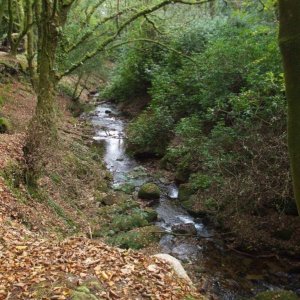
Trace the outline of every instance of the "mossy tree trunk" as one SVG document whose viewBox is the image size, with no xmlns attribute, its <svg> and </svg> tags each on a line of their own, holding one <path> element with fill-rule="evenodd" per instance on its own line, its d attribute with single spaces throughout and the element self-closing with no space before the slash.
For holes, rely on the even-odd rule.
<svg viewBox="0 0 300 300">
<path fill-rule="evenodd" d="M 299 214 L 300 216 L 300 0 L 279 0 L 280 25 L 279 42 L 283 58 L 287 99 L 288 103 L 288 141 L 290 161 L 293 179 L 294 193 Z"/>
<path fill-rule="evenodd" d="M 56 126 L 57 118 L 57 112 L 55 92 L 55 88 L 58 80 L 55 71 L 56 53 L 58 45 L 59 34 L 59 30 L 66 18 L 66 10 L 68 6 L 56 1 L 44 0 L 40 0 L 36 11 L 41 14 L 38 18 L 38 73 L 37 96 L 37 104 L 35 114 L 30 124 L 26 144 L 24 147 L 24 153 L 27 167 L 25 173 L 27 184 L 35 185 L 40 174 L 46 164 L 48 158 L 56 144 L 57 138 L 57 130 Z"/>
<path fill-rule="evenodd" d="M 33 27 L 30 27 L 27 32 L 26 57 L 27 55 L 28 69 L 32 85 L 35 90 L 37 89 L 37 76 L 36 71 L 34 65 L 35 49 L 35 45 L 34 47 L 35 41 L 34 36 Z M 32 24 L 34 19 L 33 18 L 33 4 L 31 0 L 26 0 L 26 23 L 28 24 Z"/>
<path fill-rule="evenodd" d="M 8 14 L 8 31 L 7 33 L 8 41 L 11 48 L 13 44 L 13 33 L 14 25 L 13 8 L 13 2 L 12 0 L 8 0 L 7 4 Z"/>
<path fill-rule="evenodd" d="M 0 27 L 2 24 L 3 17 L 4 17 L 7 10 L 7 6 L 8 2 L 7 0 L 0 0 Z"/>
</svg>

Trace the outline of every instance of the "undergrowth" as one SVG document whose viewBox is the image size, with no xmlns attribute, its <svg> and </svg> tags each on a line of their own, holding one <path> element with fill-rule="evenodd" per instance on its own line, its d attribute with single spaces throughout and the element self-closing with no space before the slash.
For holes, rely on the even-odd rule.
<svg viewBox="0 0 300 300">
<path fill-rule="evenodd" d="M 250 9 L 228 17 L 217 16 L 213 19 L 209 18 L 204 21 L 194 20 L 181 33 L 169 34 L 168 39 L 172 47 L 189 55 L 190 60 L 171 52 L 166 52 L 156 59 L 151 55 L 151 62 L 146 65 L 138 59 L 141 54 L 138 50 L 130 49 L 130 55 L 137 57 L 136 64 L 130 64 L 131 59 L 120 61 L 111 84 L 107 89 L 112 99 L 118 98 L 121 91 L 125 95 L 123 83 L 127 82 L 131 94 L 136 81 L 145 79 L 137 74 L 148 72 L 145 81 L 149 86 L 145 93 L 150 94 L 152 98 L 148 108 L 129 124 L 127 145 L 131 153 L 142 157 L 154 154 L 162 157 L 161 166 L 174 173 L 178 183 L 187 183 L 184 189 L 189 189 L 189 197 L 182 204 L 193 213 L 209 214 L 217 224 L 238 234 L 245 242 L 255 240 L 262 245 L 264 239 L 272 245 L 282 242 L 274 238 L 276 234 L 262 224 L 264 218 L 268 218 L 269 225 L 279 223 L 289 228 L 292 221 L 300 226 L 299 221 L 295 220 L 297 211 L 293 197 L 286 142 L 286 104 L 282 65 L 276 37 L 278 29 L 274 22 L 274 16 L 266 14 L 263 17 Z M 296 239 L 295 233 L 290 240 Z M 133 73 L 138 68 L 140 73 Z"/>
</svg>

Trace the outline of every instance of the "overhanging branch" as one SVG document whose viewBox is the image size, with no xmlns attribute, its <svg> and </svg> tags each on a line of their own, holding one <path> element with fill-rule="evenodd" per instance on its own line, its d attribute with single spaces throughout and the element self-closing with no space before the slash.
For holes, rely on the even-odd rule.
<svg viewBox="0 0 300 300">
<path fill-rule="evenodd" d="M 158 41 L 153 40 L 145 38 L 137 38 L 139 39 L 135 39 L 122 42 L 114 45 L 106 50 L 108 51 L 119 47 L 127 44 L 139 42 L 143 42 L 155 44 L 161 47 L 162 48 L 167 49 L 167 50 L 175 53 L 197 64 L 197 62 L 189 56 L 165 44 Z"/>
<path fill-rule="evenodd" d="M 123 23 L 118 29 L 115 34 L 109 37 L 94 50 L 86 54 L 83 58 L 72 65 L 71 67 L 60 74 L 57 75 L 58 80 L 59 79 L 70 74 L 82 65 L 88 60 L 94 57 L 99 53 L 105 50 L 106 46 L 113 42 L 125 28 L 138 18 L 146 15 L 158 10 L 163 7 L 170 4 L 178 4 L 197 5 L 201 5 L 210 2 L 214 1 L 214 0 L 192 1 L 194 2 L 182 0 L 165 0 L 153 6 L 146 8 L 138 12 Z"/>
</svg>

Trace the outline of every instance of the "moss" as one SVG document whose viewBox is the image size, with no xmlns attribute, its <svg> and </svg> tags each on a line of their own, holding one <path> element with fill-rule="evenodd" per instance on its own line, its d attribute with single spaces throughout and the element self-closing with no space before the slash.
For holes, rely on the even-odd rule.
<svg viewBox="0 0 300 300">
<path fill-rule="evenodd" d="M 157 219 L 157 213 L 152 209 L 142 209 L 136 206 L 139 205 L 133 201 L 130 201 L 125 203 L 111 206 L 107 208 L 100 209 L 101 224 L 106 224 L 106 226 L 101 226 L 101 229 L 93 234 L 95 237 L 102 236 L 110 236 L 120 232 L 128 231 L 135 228 L 148 226 L 152 222 Z"/>
<path fill-rule="evenodd" d="M 1 117 L 0 120 L 0 133 L 5 133 L 9 132 L 12 128 L 11 124 L 9 120 L 3 117 Z"/>
<path fill-rule="evenodd" d="M 181 184 L 179 187 L 179 192 L 178 197 L 179 201 L 185 201 L 189 200 L 189 199 L 194 193 L 190 185 L 191 184 Z"/>
<path fill-rule="evenodd" d="M 98 297 L 94 296 L 97 295 L 104 290 L 104 288 L 100 282 L 98 280 L 94 279 L 90 279 L 82 284 L 82 285 L 76 288 L 71 294 L 71 299 L 74 300 L 100 300 L 103 299 Z"/>
<path fill-rule="evenodd" d="M 142 210 L 138 209 L 130 215 L 120 215 L 116 217 L 113 221 L 110 228 L 116 232 L 125 231 L 127 231 L 137 227 L 143 227 L 149 225 L 149 223 L 147 220 L 145 215 Z"/>
<path fill-rule="evenodd" d="M 212 211 L 217 211 L 219 207 L 218 208 L 218 204 L 217 201 L 213 198 L 206 198 L 204 202 L 204 206 L 207 210 Z"/>
<path fill-rule="evenodd" d="M 90 147 L 90 149 L 92 153 L 92 159 L 96 161 L 96 162 L 103 163 L 103 158 L 105 147 L 104 149 L 104 144 L 99 142 L 94 142 Z"/>
<path fill-rule="evenodd" d="M 135 228 L 139 228 L 148 226 L 157 219 L 157 212 L 150 208 L 141 209 L 139 203 L 123 193 L 115 193 L 113 194 L 119 201 L 110 205 L 106 205 L 99 208 L 98 213 L 99 219 L 98 217 L 99 228 L 95 229 L 93 233 L 93 238 L 102 237 L 112 237 L 121 233 L 125 233 Z M 101 200 L 101 203 L 103 203 L 103 199 L 99 196 Z M 108 198 L 107 194 L 104 198 Z"/>
<path fill-rule="evenodd" d="M 299 299 L 297 295 L 290 291 L 285 291 L 281 290 L 283 291 L 268 291 L 260 293 L 253 299 L 256 300 L 295 300 Z"/>
<path fill-rule="evenodd" d="M 159 199 L 161 193 L 159 188 L 156 184 L 152 183 L 146 183 L 148 184 L 144 184 L 140 189 L 138 193 L 138 197 L 142 199 L 146 199 L 150 200 L 155 199 Z"/>
<path fill-rule="evenodd" d="M 150 208 L 146 208 L 145 210 L 144 208 L 145 217 L 148 222 L 153 222 L 157 220 L 158 215 L 156 211 L 154 209 Z"/>
<path fill-rule="evenodd" d="M 193 199 L 193 197 L 192 197 L 187 200 L 181 202 L 182 207 L 186 209 L 188 211 L 192 211 L 195 203 Z"/>
<path fill-rule="evenodd" d="M 198 189 L 205 190 L 211 187 L 212 181 L 212 177 L 201 173 L 195 173 L 197 174 L 192 174 L 189 181 L 191 188 L 195 191 L 200 190 Z"/>
<path fill-rule="evenodd" d="M 121 191 L 127 194 L 132 194 L 135 190 L 135 186 L 133 184 L 129 183 L 126 183 L 115 187 L 114 190 L 119 191 Z"/>
<path fill-rule="evenodd" d="M 175 177 L 176 181 L 182 183 L 187 182 L 189 179 L 190 174 L 190 170 L 183 168 L 179 168 L 176 170 Z"/>
<path fill-rule="evenodd" d="M 6 184 L 9 188 L 10 191 L 17 200 L 21 203 L 26 204 L 28 201 L 26 197 L 23 192 L 19 189 L 20 184 L 23 180 L 23 175 L 22 168 L 17 164 L 13 163 L 9 163 L 5 168 L 5 169 L 1 170 L 0 174 L 4 179 Z"/>
<path fill-rule="evenodd" d="M 119 234 L 113 237 L 107 239 L 107 242 L 113 245 L 123 248 L 127 249 L 129 248 L 138 250 L 148 246 L 151 244 L 159 241 L 162 235 L 160 232 L 159 228 L 155 226 L 149 226 L 141 228 L 132 230 L 128 232 L 122 233 Z"/>
<path fill-rule="evenodd" d="M 75 229 L 76 227 L 76 223 L 68 216 L 63 208 L 50 197 L 47 191 L 34 186 L 27 186 L 27 191 L 31 198 L 37 201 L 42 203 L 42 202 L 46 203 L 49 208 L 68 225 L 71 229 Z"/>
<path fill-rule="evenodd" d="M 50 198 L 48 198 L 47 203 L 50 208 L 62 219 L 69 225 L 69 227 L 73 229 L 76 228 L 76 225 L 74 221 L 68 216 L 67 215 L 63 208 L 55 202 Z"/>
<path fill-rule="evenodd" d="M 98 300 L 100 299 L 95 296 L 95 295 L 88 293 L 78 291 L 74 291 L 71 296 L 71 299 L 74 300 Z"/>
<path fill-rule="evenodd" d="M 107 215 L 122 214 L 126 211 L 134 208 L 139 207 L 139 204 L 126 194 L 122 192 L 98 192 L 96 195 L 96 201 L 100 202 L 103 206 L 100 206 L 98 213 L 101 215 Z"/>
<path fill-rule="evenodd" d="M 60 175 L 56 173 L 54 173 L 50 175 L 50 177 L 54 183 L 58 183 L 58 184 L 62 182 L 62 179 Z"/>
</svg>

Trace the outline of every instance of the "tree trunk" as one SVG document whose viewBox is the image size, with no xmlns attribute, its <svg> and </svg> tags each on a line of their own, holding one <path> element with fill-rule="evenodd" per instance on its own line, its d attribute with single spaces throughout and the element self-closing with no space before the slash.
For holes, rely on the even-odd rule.
<svg viewBox="0 0 300 300">
<path fill-rule="evenodd" d="M 37 105 L 35 115 L 30 124 L 26 144 L 24 148 L 24 153 L 27 167 L 26 174 L 26 182 L 32 185 L 35 185 L 38 177 L 39 177 L 43 168 L 47 163 L 46 159 L 51 152 L 51 146 L 55 145 L 55 141 L 57 140 L 56 117 L 56 101 L 55 92 L 56 78 L 54 69 L 56 52 L 58 41 L 58 35 L 57 26 L 52 17 L 53 10 L 48 1 L 42 0 L 42 14 L 38 25 L 40 44 L 39 42 L 40 49 L 38 49 L 38 57 L 39 73 L 37 91 Z"/>
<path fill-rule="evenodd" d="M 84 74 L 85 73 L 81 72 L 80 73 L 78 76 L 77 82 L 76 82 L 74 90 L 72 96 L 72 100 L 76 101 L 80 98 L 77 98 L 77 93 L 82 77 L 83 79 Z"/>
<path fill-rule="evenodd" d="M 27 183 L 34 186 L 37 184 L 37 180 L 41 174 L 56 146 L 57 138 L 57 107 L 55 90 L 58 80 L 57 74 L 55 72 L 56 57 L 60 28 L 64 25 L 66 20 L 68 11 L 74 0 L 55 1 L 49 0 L 36 0 L 35 5 L 36 21 L 38 29 L 38 36 L 37 47 L 38 51 L 37 68 L 38 75 L 37 94 L 37 104 L 35 114 L 30 124 L 27 137 L 26 143 L 23 150 L 26 163 L 25 178 Z"/>
<path fill-rule="evenodd" d="M 19 29 L 20 33 L 25 28 L 26 24 L 24 8 L 23 0 L 17 0 L 16 3 L 16 8 L 18 19 Z"/>
<path fill-rule="evenodd" d="M 208 3 L 209 7 L 209 13 L 211 18 L 214 18 L 216 14 L 216 5 L 215 1 L 212 1 Z"/>
<path fill-rule="evenodd" d="M 280 22 L 279 42 L 283 58 L 287 99 L 288 103 L 288 141 L 290 161 L 293 179 L 294 193 L 299 214 L 300 216 L 300 0 L 279 0 Z"/>
<path fill-rule="evenodd" d="M 8 0 L 7 4 L 8 12 L 8 31 L 7 36 L 9 44 L 9 45 L 12 49 L 13 45 L 13 29 L 14 25 L 13 10 L 13 5 L 12 0 Z"/>
<path fill-rule="evenodd" d="M 27 55 L 28 69 L 30 76 L 31 82 L 34 89 L 35 90 L 37 90 L 37 76 L 36 71 L 34 65 L 34 58 L 35 54 L 34 45 L 34 35 L 32 26 L 28 29 L 27 34 L 27 40 L 26 49 Z M 27 25 L 33 23 L 33 12 L 31 0 L 26 0 L 26 13 Z"/>
<path fill-rule="evenodd" d="M 2 1 L 0 0 L 0 24 L 1 26 L 2 22 L 4 16 L 7 9 L 7 0 L 2 0 Z"/>
</svg>

